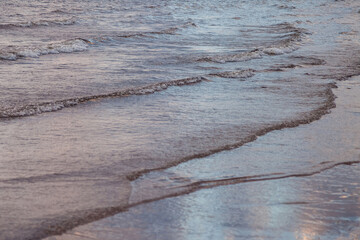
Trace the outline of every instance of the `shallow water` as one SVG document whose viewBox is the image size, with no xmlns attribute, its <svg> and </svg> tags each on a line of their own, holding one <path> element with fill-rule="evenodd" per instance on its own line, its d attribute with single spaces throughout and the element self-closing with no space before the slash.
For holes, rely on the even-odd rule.
<svg viewBox="0 0 360 240">
<path fill-rule="evenodd" d="M 290 240 L 307 239 L 311 240 L 326 239 L 356 240 L 360 238 L 359 199 L 359 165 L 340 166 L 320 174 L 305 178 L 297 178 L 229 185 L 214 189 L 205 189 L 191 194 L 149 203 L 132 208 L 127 211 L 106 219 L 76 228 L 60 236 L 47 238 L 48 240 L 119 239 L 207 239 L 279 239 Z"/>
<path fill-rule="evenodd" d="M 42 1 L 1 3 L 0 46 L 0 201 L 0 239 L 35 239 L 61 232 L 78 225 L 115 213 L 129 204 L 132 189 L 131 180 L 150 170 L 167 168 L 182 162 L 239 147 L 273 130 L 296 126 L 314 121 L 334 107 L 332 88 L 335 82 L 360 73 L 358 61 L 359 27 L 358 3 L 354 1 L 286 2 L 275 0 L 269 2 L 257 1 L 156 1 L 67 1 Z M 271 161 L 261 163 L 259 168 L 241 163 L 248 175 L 264 175 L 281 166 L 281 174 L 296 174 L 298 169 L 321 169 L 323 160 L 318 159 L 311 162 L 294 162 L 287 164 Z M 233 165 L 219 166 L 220 172 L 232 171 Z M 343 159 L 339 159 L 327 165 L 340 163 Z"/>
<path fill-rule="evenodd" d="M 339 240 L 357 240 L 360 236 L 360 181 L 359 114 L 360 106 L 359 95 L 360 91 L 359 76 L 351 81 L 343 82 L 334 92 L 338 96 L 336 109 L 318 121 L 295 128 L 274 131 L 258 139 L 239 148 L 186 162 L 165 170 L 151 172 L 142 176 L 131 184 L 133 188 L 129 202 L 133 206 L 118 214 L 71 230 L 60 236 L 46 238 L 48 240 L 117 239 L 253 239 L 316 240 L 320 239 Z M 288 170 L 294 167 L 293 174 Z M 312 165 L 311 169 L 305 168 Z"/>
</svg>

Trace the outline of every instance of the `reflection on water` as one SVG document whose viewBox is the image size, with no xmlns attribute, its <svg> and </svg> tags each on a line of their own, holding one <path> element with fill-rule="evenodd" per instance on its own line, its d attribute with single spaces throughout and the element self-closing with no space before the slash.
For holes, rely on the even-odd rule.
<svg viewBox="0 0 360 240">
<path fill-rule="evenodd" d="M 76 228 L 61 236 L 47 238 L 60 240 L 71 239 L 84 239 L 79 235 L 90 236 L 95 239 L 189 239 L 266 239 L 289 240 L 315 240 L 322 239 L 337 240 L 344 239 L 357 240 L 360 236 L 360 164 L 355 163 L 336 166 L 309 176 L 296 176 L 279 179 L 248 182 L 200 190 L 192 193 L 136 206 L 127 211 L 105 219 Z M 252 151 L 258 152 L 257 157 L 264 156 L 267 162 L 272 155 L 274 162 L 284 159 L 300 162 L 304 156 L 316 158 L 324 155 L 323 150 L 319 153 L 317 148 L 310 144 L 299 147 L 298 143 L 294 138 L 304 141 L 311 138 L 316 138 L 319 145 L 329 141 L 340 154 L 334 155 L 330 151 L 326 157 L 330 162 L 342 155 L 342 160 L 359 162 L 359 115 L 355 114 L 360 108 L 359 101 L 354 101 L 360 97 L 359 78 L 343 83 L 336 91 L 338 96 L 336 109 L 319 121 L 293 129 L 288 129 L 274 132 L 262 137 L 243 148 L 218 154 L 226 165 L 238 159 L 250 156 Z M 203 177 L 214 177 L 218 180 L 229 175 L 229 169 L 225 176 L 215 164 L 210 175 L 211 166 L 207 166 L 207 176 L 199 166 L 205 166 L 213 156 L 206 158 L 194 160 L 166 170 L 148 174 L 133 183 L 132 202 L 160 195 L 167 196 L 174 186 L 188 184 L 181 177 L 183 172 L 188 180 L 199 180 Z M 281 145 L 284 150 L 276 153 L 271 152 L 279 144 L 279 140 L 289 143 Z M 170 171 L 176 172 L 177 178 L 166 178 Z M 163 182 L 181 179 L 177 184 Z M 262 149 L 264 142 L 271 147 L 266 150 Z M 342 140 L 346 138 L 351 139 L 353 144 Z M 233 174 L 239 174 L 236 168 L 232 168 Z M 332 129 L 343 129 L 340 131 L 332 131 Z M 156 181 L 162 182 L 156 186 Z M 297 150 L 293 151 L 294 146 Z"/>
<path fill-rule="evenodd" d="M 202 190 L 188 195 L 167 199 L 133 208 L 128 211 L 104 220 L 80 227 L 60 237 L 52 237 L 47 239 L 84 239 L 79 235 L 90 236 L 95 239 L 188 239 L 276 239 L 291 240 L 346 239 L 357 240 L 360 236 L 360 194 L 360 165 L 340 166 L 314 176 L 306 178 L 296 178 L 226 186 L 218 188 Z M 348 198 L 343 198 L 345 193 Z"/>
<path fill-rule="evenodd" d="M 312 132 L 302 127 L 298 130 L 280 131 L 233 151 L 214 154 L 241 146 L 273 130 L 296 126 L 317 120 L 334 107 L 332 90 L 334 79 L 343 79 L 360 72 L 356 48 L 358 41 L 352 41 L 340 32 L 357 33 L 359 14 L 352 9 L 360 2 L 327 0 L 286 2 L 282 0 L 256 1 L 214 0 L 182 1 L 143 0 L 29 1 L 0 2 L 0 217 L 0 239 L 41 238 L 121 211 L 123 207 L 146 200 L 227 184 L 283 178 L 303 174 L 309 175 L 344 161 L 350 161 L 357 152 L 353 148 L 358 142 L 358 130 L 348 131 L 360 121 L 350 123 L 337 118 L 344 125 L 323 124 L 328 131 Z M 295 190 L 285 186 L 259 184 L 241 188 L 244 196 L 254 198 L 261 193 L 268 198 L 266 203 L 256 204 L 256 210 L 233 208 L 231 213 L 225 207 L 242 200 L 236 194 L 212 190 L 192 200 L 177 199 L 178 208 L 166 207 L 162 209 L 166 222 L 175 224 L 169 229 L 158 227 L 153 231 L 139 232 L 138 225 L 131 226 L 135 235 L 166 236 L 171 239 L 176 228 L 178 238 L 197 238 L 197 235 L 218 238 L 235 237 L 240 234 L 235 228 L 246 229 L 243 236 L 252 235 L 260 236 L 263 228 L 274 228 L 291 222 L 288 212 L 292 204 L 277 208 L 267 206 L 278 200 L 287 201 L 285 193 Z M 167 170 L 148 174 L 131 185 L 130 180 L 147 171 L 166 168 L 186 161 L 190 162 Z M 209 213 L 204 215 L 189 205 L 193 204 Z M 212 219 L 220 216 L 221 228 Z M 156 206 L 153 214 L 159 217 Z M 359 114 L 354 111 L 349 119 Z M 147 223 L 142 223 L 145 230 Z"/>
</svg>

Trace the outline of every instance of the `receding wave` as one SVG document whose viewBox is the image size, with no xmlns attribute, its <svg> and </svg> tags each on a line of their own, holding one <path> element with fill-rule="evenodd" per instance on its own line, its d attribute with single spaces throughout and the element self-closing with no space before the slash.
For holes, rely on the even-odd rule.
<svg viewBox="0 0 360 240">
<path fill-rule="evenodd" d="M 186 184 L 182 184 L 168 188 L 166 192 L 164 192 L 160 195 L 152 194 L 153 191 L 146 191 L 151 195 L 138 197 L 133 200 L 130 199 L 129 203 L 111 207 L 94 209 L 87 211 L 80 211 L 73 213 L 71 213 L 66 217 L 55 219 L 50 219 L 44 224 L 43 229 L 36 233 L 37 237 L 41 238 L 53 235 L 59 235 L 74 227 L 112 216 L 118 213 L 126 211 L 131 208 L 147 203 L 191 193 L 203 189 L 213 188 L 222 186 L 253 182 L 257 182 L 268 181 L 291 178 L 295 178 L 312 176 L 342 165 L 348 165 L 359 164 L 360 161 L 348 161 L 346 162 L 335 163 L 318 169 L 305 172 L 285 173 L 278 172 L 272 173 L 237 177 L 194 181 Z M 144 181 L 149 181 L 149 179 L 144 178 Z M 164 177 L 159 180 L 164 182 Z M 154 185 L 152 186 L 155 188 L 158 186 Z M 160 187 L 164 186 L 163 182 Z M 143 187 L 140 184 L 139 187 Z"/>
<path fill-rule="evenodd" d="M 170 163 L 170 164 L 158 169 L 147 169 L 133 174 L 129 176 L 129 180 L 134 180 L 140 176 L 151 171 L 156 170 L 165 169 L 176 165 L 193 159 L 206 157 L 216 153 L 240 147 L 247 143 L 256 140 L 260 136 L 262 136 L 269 132 L 286 128 L 293 128 L 303 124 L 308 124 L 314 121 L 318 120 L 324 115 L 329 113 L 331 109 L 335 107 L 335 96 L 331 89 L 335 87 L 334 83 L 330 83 L 326 85 L 326 90 L 325 90 L 319 94 L 325 98 L 323 103 L 315 109 L 304 113 L 300 114 L 293 118 L 279 123 L 264 127 L 254 132 L 240 141 L 232 144 L 221 146 L 218 148 L 208 150 L 210 151 L 200 153 L 193 155 L 188 156 L 175 162 Z"/>
<path fill-rule="evenodd" d="M 44 20 L 30 21 L 14 23 L 2 24 L 0 24 L 0 29 L 4 29 L 20 27 L 25 27 L 29 28 L 30 27 L 45 26 L 64 25 L 72 25 L 76 23 L 76 18 L 68 18 L 64 19 L 60 19 Z"/>
<path fill-rule="evenodd" d="M 133 172 L 127 175 L 127 179 L 131 181 L 138 180 L 134 182 L 132 195 L 127 203 L 109 207 L 73 212 L 71 212 L 64 216 L 55 218 L 49 218 L 40 230 L 35 233 L 37 238 L 46 237 L 50 235 L 60 234 L 79 225 L 95 221 L 115 214 L 121 212 L 138 205 L 162 199 L 181 195 L 197 191 L 196 190 L 216 187 L 226 185 L 260 181 L 265 181 L 290 178 L 295 177 L 304 177 L 314 175 L 342 164 L 350 165 L 359 163 L 360 161 L 356 161 L 335 163 L 325 163 L 307 171 L 281 172 L 266 173 L 264 174 L 233 177 L 226 177 L 215 179 L 195 179 L 187 181 L 179 181 L 170 188 L 166 188 L 160 195 L 158 191 L 149 191 L 148 187 L 158 188 L 167 184 L 163 185 L 164 178 L 159 171 L 160 178 L 150 179 L 142 175 L 156 170 L 160 170 L 197 158 L 205 157 L 224 150 L 230 150 L 243 145 L 248 142 L 254 141 L 257 137 L 265 134 L 271 131 L 284 128 L 295 127 L 301 124 L 306 124 L 318 119 L 324 114 L 328 112 L 330 108 L 334 107 L 334 96 L 329 85 L 326 92 L 327 100 L 323 105 L 312 111 L 303 115 L 296 119 L 286 121 L 282 123 L 266 127 L 257 131 L 247 138 L 242 141 L 232 145 L 225 146 L 210 150 L 201 154 L 191 155 L 179 160 L 179 161 L 157 169 L 149 169 L 137 172 Z M 42 176 L 31 178 L 6 180 L 7 182 L 28 181 L 38 181 L 44 178 L 64 177 L 60 175 L 58 176 Z M 175 85 L 184 80 L 177 80 L 172 82 Z M 148 191 L 140 191 L 145 187 Z M 141 195 L 134 195 L 137 191 Z M 199 77 L 197 81 L 203 81 Z M 163 83 L 159 83 L 159 86 Z"/>
<path fill-rule="evenodd" d="M 51 102 L 40 103 L 17 107 L 11 109 L 7 109 L 0 112 L 0 118 L 10 118 L 30 116 L 47 112 L 52 112 L 60 110 L 64 108 L 69 107 L 75 106 L 81 103 L 87 102 L 93 100 L 115 97 L 125 97 L 133 95 L 146 95 L 165 90 L 171 86 L 178 86 L 189 85 L 202 82 L 203 81 L 210 81 L 204 77 L 199 77 L 195 77 L 163 82 L 147 85 L 142 87 L 126 89 L 110 93 L 98 95 L 88 96 L 68 99 Z"/>
<path fill-rule="evenodd" d="M 178 186 L 174 187 L 178 189 L 178 191 L 176 194 L 183 194 L 183 191 L 186 190 L 186 192 L 192 192 L 196 191 L 200 189 L 211 188 L 220 186 L 237 184 L 242 183 L 262 181 L 276 180 L 288 178 L 301 177 L 306 177 L 315 175 L 336 167 L 343 165 L 348 165 L 359 164 L 360 160 L 358 161 L 347 161 L 329 164 L 320 168 L 311 169 L 311 170 L 295 172 L 291 173 L 284 173 L 278 172 L 258 175 L 244 176 L 225 178 L 212 179 L 192 181 L 190 179 L 186 179 L 186 181 L 178 181 Z M 148 202 L 149 200 L 143 200 L 139 202 L 135 202 L 132 204 L 138 204 L 144 202 Z M 161 185 L 165 185 L 163 184 L 164 178 L 161 178 Z M 161 198 L 165 198 L 169 196 L 164 196 Z M 143 179 L 146 180 L 146 178 Z M 154 181 L 154 179 L 151 180 Z"/>
</svg>

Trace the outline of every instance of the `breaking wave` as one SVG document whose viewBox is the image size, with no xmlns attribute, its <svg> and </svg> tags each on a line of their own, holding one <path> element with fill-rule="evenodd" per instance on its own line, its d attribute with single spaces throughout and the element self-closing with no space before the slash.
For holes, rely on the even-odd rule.
<svg viewBox="0 0 360 240">
<path fill-rule="evenodd" d="M 93 44 L 107 41 L 116 38 L 147 37 L 151 35 L 173 34 L 181 29 L 196 25 L 192 22 L 188 22 L 184 24 L 176 27 L 169 28 L 162 30 L 156 31 L 135 33 L 118 35 L 114 36 L 104 36 L 96 37 L 89 39 L 79 38 L 53 43 L 48 44 L 45 46 L 10 46 L 0 49 L 0 60 L 7 60 L 14 61 L 20 58 L 37 58 L 43 55 L 65 53 L 79 52 L 87 50 L 89 46 Z"/>
<path fill-rule="evenodd" d="M 40 103 L 17 107 L 11 109 L 7 109 L 0 112 L 0 118 L 10 118 L 30 116 L 47 112 L 52 112 L 60 110 L 64 108 L 69 107 L 75 106 L 81 103 L 87 102 L 93 100 L 115 97 L 125 97 L 135 95 L 146 95 L 165 90 L 171 86 L 178 86 L 189 85 L 202 82 L 203 81 L 210 81 L 204 77 L 191 77 L 193 78 L 188 78 L 170 81 L 157 83 L 148 85 L 142 87 L 126 89 L 110 93 L 98 95 L 88 96 L 68 99 L 51 102 Z"/>
<path fill-rule="evenodd" d="M 273 45 L 254 49 L 250 51 L 248 51 L 232 54 L 207 56 L 196 59 L 197 62 L 212 62 L 216 63 L 237 62 L 248 61 L 253 59 L 257 59 L 261 58 L 265 56 L 274 55 L 280 55 L 293 52 L 300 48 L 301 43 L 306 39 L 306 35 L 309 34 L 305 29 L 299 28 L 287 23 L 272 25 L 269 29 L 265 30 L 272 33 L 287 33 L 283 36 L 281 36 L 280 40 L 277 40 Z"/>
<path fill-rule="evenodd" d="M 9 46 L 0 50 L 0 60 L 10 60 L 14 61 L 20 58 L 28 57 L 31 58 L 36 58 L 42 55 L 77 52 L 84 51 L 88 48 L 90 41 L 83 39 L 74 39 L 72 40 L 68 40 L 61 42 L 51 43 L 45 46 L 31 47 Z"/>
</svg>

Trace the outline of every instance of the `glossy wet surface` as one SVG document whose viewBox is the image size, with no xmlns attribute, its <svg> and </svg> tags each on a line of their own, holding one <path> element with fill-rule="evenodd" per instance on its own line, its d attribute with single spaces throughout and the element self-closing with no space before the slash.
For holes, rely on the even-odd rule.
<svg viewBox="0 0 360 240">
<path fill-rule="evenodd" d="M 358 164 L 351 166 L 340 166 L 317 175 L 309 177 L 257 182 L 226 186 L 203 190 L 183 196 L 162 200 L 132 208 L 128 211 L 107 219 L 77 228 L 59 237 L 47 238 L 64 240 L 71 239 L 77 240 L 88 239 L 197 239 L 268 239 L 301 240 L 336 239 L 357 240 L 360 236 L 360 169 Z"/>
<path fill-rule="evenodd" d="M 154 172 L 144 175 L 133 183 L 133 190 L 130 202 L 134 204 L 155 199 L 159 196 L 167 197 L 179 192 L 187 193 L 200 188 L 204 188 L 192 193 L 135 206 L 124 212 L 108 218 L 76 228 L 61 236 L 47 238 L 56 240 L 75 239 L 220 239 L 292 239 L 296 240 L 341 239 L 359 240 L 360 234 L 360 170 L 359 113 L 360 109 L 359 100 L 360 89 L 359 78 L 339 84 L 335 92 L 338 96 L 337 108 L 317 122 L 291 129 L 286 129 L 270 133 L 238 149 L 220 153 L 209 157 L 193 160 L 163 171 Z M 317 165 L 310 169 L 294 169 L 295 172 L 304 174 L 283 176 L 280 172 L 288 165 L 322 161 L 322 171 Z M 269 176 L 248 176 L 249 168 L 252 174 L 256 169 L 262 172 L 268 171 Z M 265 163 L 270 162 L 276 164 L 277 174 L 269 172 L 270 168 Z M 340 160 L 348 163 L 335 166 L 327 164 Z M 250 166 L 243 167 L 246 161 Z M 193 185 L 197 182 L 203 184 Z"/>
</svg>

